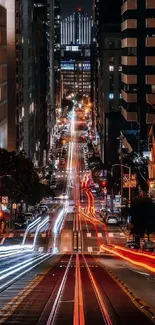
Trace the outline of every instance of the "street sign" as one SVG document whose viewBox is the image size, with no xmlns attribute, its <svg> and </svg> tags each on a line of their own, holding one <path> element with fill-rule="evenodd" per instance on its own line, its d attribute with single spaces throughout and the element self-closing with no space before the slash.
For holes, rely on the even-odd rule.
<svg viewBox="0 0 155 325">
<path fill-rule="evenodd" d="M 121 196 L 120 195 L 116 195 L 115 198 L 115 207 L 121 207 Z"/>
<path fill-rule="evenodd" d="M 6 196 L 2 196 L 2 203 L 3 205 L 7 205 L 8 203 L 8 197 Z"/>
<path fill-rule="evenodd" d="M 128 187 L 133 188 L 135 188 L 137 185 L 137 179 L 136 174 L 131 174 L 130 179 L 130 183 L 129 180 L 129 174 L 123 174 L 123 188 L 130 188 Z"/>
</svg>

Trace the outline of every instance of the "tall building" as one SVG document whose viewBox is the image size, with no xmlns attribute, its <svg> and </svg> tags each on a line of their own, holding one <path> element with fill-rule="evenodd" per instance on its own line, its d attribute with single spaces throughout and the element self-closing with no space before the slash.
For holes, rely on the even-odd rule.
<svg viewBox="0 0 155 325">
<path fill-rule="evenodd" d="M 35 150 L 34 161 L 37 166 L 39 162 L 44 165 L 46 164 L 47 148 L 47 100 L 48 86 L 47 88 L 48 80 L 48 75 L 47 46 L 47 26 L 46 22 L 47 18 L 47 1 L 43 0 L 34 0 L 33 13 L 33 57 L 35 58 L 33 61 L 33 79 L 35 99 L 36 110 L 35 119 Z"/>
<path fill-rule="evenodd" d="M 90 46 L 86 45 L 88 46 L 62 46 L 61 49 L 61 71 L 62 81 L 63 95 L 65 95 L 69 93 L 74 93 L 82 95 L 86 95 L 90 96 L 91 86 L 91 72 L 90 51 Z"/>
<path fill-rule="evenodd" d="M 0 46 L 0 147 L 2 148 L 8 149 L 8 112 L 7 93 L 7 33 L 7 25 L 6 8 L 4 7 L 5 3 L 1 1 L 0 2 L 0 33 L 1 37 Z"/>
<path fill-rule="evenodd" d="M 91 90 L 91 59 L 90 55 L 91 37 L 92 19 L 80 9 L 68 17 L 61 22 L 61 81 L 62 95 L 69 93 L 73 93 L 90 96 Z"/>
<path fill-rule="evenodd" d="M 149 111 L 155 102 L 155 1 L 151 0 L 124 0 L 121 8 L 122 18 L 122 23 L 121 27 L 122 35 L 122 108 L 122 114 L 129 124 L 136 122 L 139 130 L 139 148 L 144 152 L 144 145 L 147 141 L 147 135 L 148 125 L 154 121 L 154 116 Z"/>
<path fill-rule="evenodd" d="M 0 0 L 2 14 L 1 17 L 1 24 L 2 32 L 0 50 L 2 54 L 1 57 L 0 76 L 2 84 L 0 93 L 3 99 L 0 103 L 2 106 L 0 117 L 0 145 L 10 150 L 14 150 L 18 152 L 24 149 L 27 155 L 35 162 L 38 149 L 43 151 L 46 145 L 42 145 L 43 137 L 45 140 L 46 124 L 45 119 L 42 117 L 46 115 L 46 89 L 46 74 L 47 67 L 45 67 L 46 57 L 46 30 L 42 27 L 46 17 L 39 15 L 36 21 L 35 14 L 37 7 L 42 8 L 45 2 L 41 5 L 41 1 L 27 0 Z M 40 151 L 38 161 L 41 161 L 43 155 Z M 36 41 L 38 36 L 39 43 Z M 5 56 L 3 51 L 6 51 Z"/>
<path fill-rule="evenodd" d="M 60 95 L 61 73 L 60 69 L 61 51 L 61 36 L 60 13 L 60 0 L 48 0 L 48 14 L 47 18 L 48 32 L 49 64 L 49 85 L 50 85 L 49 89 L 48 112 L 48 120 L 49 138 L 49 142 L 51 146 L 52 144 L 52 140 L 56 117 L 56 108 L 59 106 L 60 102 Z"/>
<path fill-rule="evenodd" d="M 93 22 L 91 17 L 90 17 L 79 8 L 80 9 L 68 17 L 64 19 L 61 23 L 61 44 L 64 45 L 89 45 L 91 42 L 91 30 Z"/>
<path fill-rule="evenodd" d="M 99 135 L 100 142 L 101 156 L 104 163 L 107 164 L 115 162 L 118 156 L 117 152 L 118 142 L 117 137 L 119 136 L 119 132 L 122 125 L 121 124 L 123 119 L 120 114 L 121 96 L 121 69 L 122 71 L 121 62 L 121 0 L 94 0 L 93 16 L 94 20 L 93 35 L 92 45 L 93 43 L 92 54 L 93 61 L 92 64 L 93 69 L 92 74 L 92 97 L 94 109 L 94 121 L 96 118 L 96 129 Z M 111 150 L 112 146 L 116 150 Z M 117 121 L 117 127 L 116 124 L 116 119 Z"/>
</svg>

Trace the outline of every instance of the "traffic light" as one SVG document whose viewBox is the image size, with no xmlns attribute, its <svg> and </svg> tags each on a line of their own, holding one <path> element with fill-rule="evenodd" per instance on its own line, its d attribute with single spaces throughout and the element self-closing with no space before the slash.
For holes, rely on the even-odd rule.
<svg viewBox="0 0 155 325">
<path fill-rule="evenodd" d="M 0 218 L 4 217 L 3 216 L 3 211 L 0 211 Z"/>
<path fill-rule="evenodd" d="M 107 180 L 103 180 L 101 183 L 102 188 L 107 187 Z"/>
</svg>

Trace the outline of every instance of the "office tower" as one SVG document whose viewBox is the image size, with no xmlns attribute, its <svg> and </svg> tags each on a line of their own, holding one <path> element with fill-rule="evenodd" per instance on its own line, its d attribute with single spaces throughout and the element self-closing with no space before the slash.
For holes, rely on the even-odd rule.
<svg viewBox="0 0 155 325">
<path fill-rule="evenodd" d="M 24 114 L 23 97 L 22 67 L 22 52 L 21 48 L 23 39 L 22 40 L 21 27 L 21 2 L 13 0 L 6 0 L 5 4 L 7 12 L 7 86 L 8 108 L 8 117 L 7 122 L 8 142 L 7 146 L 8 150 L 20 150 L 21 146 L 23 149 L 23 118 Z"/>
<path fill-rule="evenodd" d="M 40 163 L 43 159 L 43 153 L 45 146 L 42 144 L 45 137 L 46 124 L 44 116 L 46 115 L 46 78 L 47 72 L 45 55 L 46 57 L 46 31 L 43 26 L 45 19 L 45 14 L 39 16 L 39 10 L 37 13 L 38 17 L 36 19 L 36 11 L 38 8 L 43 11 L 45 1 L 43 2 L 41 7 L 41 1 L 25 0 L 16 1 L 14 0 L 6 0 L 5 3 L 7 15 L 7 92 L 8 102 L 7 131 L 8 135 L 6 138 L 8 142 L 7 146 L 8 150 L 14 150 L 18 152 L 25 149 L 26 154 L 36 163 L 36 153 L 37 155 L 37 163 Z M 39 83 L 39 82 L 44 84 L 41 89 Z"/>
<path fill-rule="evenodd" d="M 82 46 L 62 46 L 61 53 L 61 71 L 63 87 L 63 94 L 65 95 L 71 93 L 90 96 L 91 86 L 91 72 L 90 51 L 90 47 L 89 45 L 85 46 L 80 45 Z"/>
<path fill-rule="evenodd" d="M 87 45 L 91 43 L 91 30 L 93 22 L 91 17 L 87 17 L 89 16 L 80 9 L 68 17 L 64 19 L 61 23 L 61 44 L 64 45 Z"/>
<path fill-rule="evenodd" d="M 61 45 L 60 47 L 61 42 L 60 29 L 61 28 L 60 23 L 60 0 L 48 0 L 48 14 L 47 18 L 48 32 L 48 36 L 49 58 L 49 82 L 50 86 L 49 90 L 48 113 L 48 120 L 49 138 L 49 142 L 51 146 L 52 144 L 52 137 L 55 124 L 56 114 L 56 107 L 58 107 L 60 102 L 60 85 L 61 81 L 60 70 L 60 61 Z"/>
<path fill-rule="evenodd" d="M 3 148 L 8 149 L 8 117 L 7 88 L 7 36 L 6 32 L 7 32 L 6 12 L 6 8 L 4 7 L 5 3 L 1 1 L 0 2 L 0 33 L 1 37 L 0 48 L 0 147 Z"/>
<path fill-rule="evenodd" d="M 47 0 L 34 0 L 33 11 L 33 55 L 34 59 L 33 62 L 33 80 L 35 100 L 36 109 L 35 120 L 35 150 L 34 161 L 36 165 L 40 163 L 44 165 L 46 164 L 47 148 L 47 100 L 48 86 L 47 88 L 48 80 L 48 75 L 47 46 Z"/>
<path fill-rule="evenodd" d="M 121 27 L 122 35 L 122 108 L 122 114 L 129 124 L 136 122 L 139 129 L 139 147 L 143 152 L 148 135 L 148 125 L 154 121 L 154 117 L 149 110 L 151 110 L 155 102 L 155 28 L 155 2 L 152 0 L 124 0 L 121 8 L 122 18 L 122 23 Z"/>
<path fill-rule="evenodd" d="M 92 51 L 92 60 L 93 58 L 92 67 L 93 68 L 92 75 L 92 97 L 94 109 L 94 121 L 96 117 L 96 126 L 100 139 L 101 156 L 103 161 L 106 165 L 113 162 L 117 159 L 117 152 L 118 140 L 116 140 L 119 135 L 119 131 L 121 127 L 121 123 L 120 119 L 123 120 L 120 113 L 121 97 L 121 29 L 121 0 L 101 0 L 99 1 L 95 0 L 94 3 L 93 14 L 94 24 L 93 28 Z M 111 150 L 112 146 L 116 150 Z"/>
</svg>

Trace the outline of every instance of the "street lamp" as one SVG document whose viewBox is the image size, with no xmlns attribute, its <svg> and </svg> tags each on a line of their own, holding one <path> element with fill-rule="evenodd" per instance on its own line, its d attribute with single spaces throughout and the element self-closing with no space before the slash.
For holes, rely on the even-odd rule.
<svg viewBox="0 0 155 325">
<path fill-rule="evenodd" d="M 113 171 L 114 167 L 120 166 L 121 168 L 124 167 L 122 168 L 127 168 L 129 172 L 128 175 L 129 173 L 129 194 L 128 201 L 129 199 L 129 204 L 130 206 L 131 198 L 131 167 L 127 166 L 128 165 L 118 164 L 114 164 L 113 166 L 112 164 L 111 175 L 113 179 Z M 121 181 L 121 198 L 123 198 L 123 185 Z M 112 188 L 112 213 L 113 211 L 113 199 L 114 195 L 113 190 L 113 185 Z M 122 179 L 122 174 L 121 177 Z M 122 206 L 122 201 L 121 204 Z M 122 173 L 122 170 L 121 171 Z"/>
</svg>

